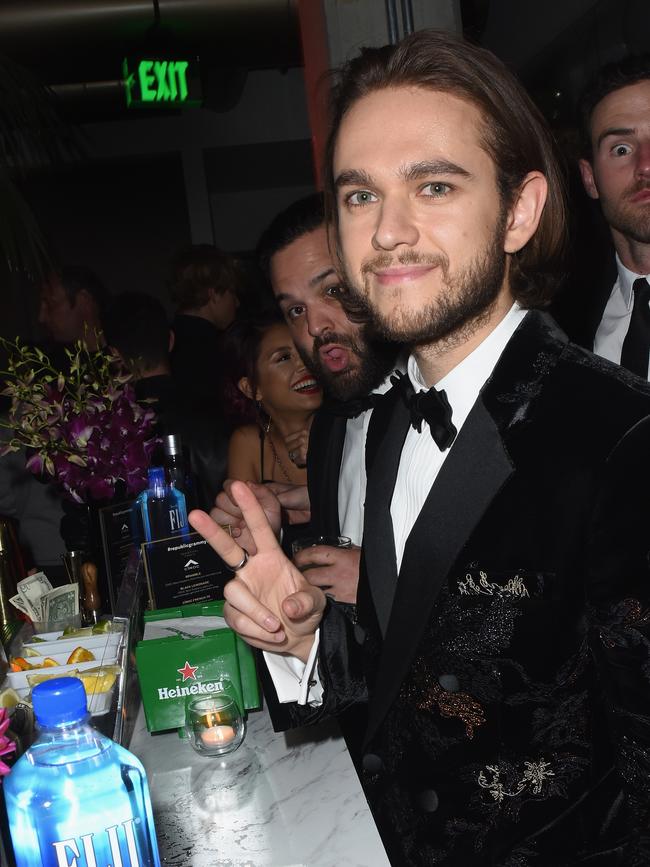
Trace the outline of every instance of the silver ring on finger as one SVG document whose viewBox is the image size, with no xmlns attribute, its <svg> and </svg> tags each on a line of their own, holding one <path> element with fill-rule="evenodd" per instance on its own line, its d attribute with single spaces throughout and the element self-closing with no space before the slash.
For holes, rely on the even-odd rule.
<svg viewBox="0 0 650 867">
<path fill-rule="evenodd" d="M 288 454 L 290 460 L 295 463 L 296 459 L 296 452 L 294 451 L 289 451 Z"/>
<path fill-rule="evenodd" d="M 241 569 L 248 563 L 249 555 L 246 549 L 242 548 L 243 555 L 241 561 L 237 564 L 233 566 L 226 564 L 228 569 L 233 572 L 236 572 Z"/>
</svg>

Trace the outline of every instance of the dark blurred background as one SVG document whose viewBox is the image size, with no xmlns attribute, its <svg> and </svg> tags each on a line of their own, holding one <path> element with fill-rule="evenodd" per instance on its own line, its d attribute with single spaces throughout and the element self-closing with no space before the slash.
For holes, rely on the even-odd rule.
<svg viewBox="0 0 650 867">
<path fill-rule="evenodd" d="M 22 196 L 20 205 L 11 200 L 0 217 L 0 280 L 0 336 L 38 338 L 35 312 L 40 267 L 38 231 L 50 260 L 89 265 L 113 291 L 143 289 L 169 303 L 166 285 L 167 264 L 175 249 L 188 243 L 213 243 L 248 262 L 261 230 L 276 211 L 316 186 L 325 125 L 326 68 L 354 54 L 362 44 L 382 44 L 412 29 L 435 25 L 459 31 L 495 52 L 520 76 L 551 123 L 567 157 L 576 223 L 589 226 L 598 219 L 578 186 L 574 166 L 576 146 L 573 112 L 576 95 L 599 66 L 628 52 L 650 49 L 650 17 L 646 0 L 372 0 L 103 0 L 4 0 L 0 7 L 0 58 L 10 73 L 0 76 L 0 136 L 13 135 L 14 149 L 3 156 L 1 197 Z M 140 57 L 189 61 L 202 104 L 183 108 L 169 104 L 127 109 L 121 68 L 124 56 L 132 66 Z M 6 246 L 20 219 L 25 221 L 13 253 L 7 257 Z M 35 100 L 37 89 L 45 89 L 52 116 Z M 574 229 L 573 244 L 582 243 L 580 229 Z M 21 127 L 30 127 L 23 146 Z"/>
</svg>

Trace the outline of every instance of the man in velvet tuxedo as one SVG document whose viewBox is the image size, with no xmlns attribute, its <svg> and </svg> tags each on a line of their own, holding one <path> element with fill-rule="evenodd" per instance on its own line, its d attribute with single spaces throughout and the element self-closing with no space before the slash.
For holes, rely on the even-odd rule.
<svg viewBox="0 0 650 867">
<path fill-rule="evenodd" d="M 650 864 L 648 822 L 650 803 L 650 611 L 648 607 L 650 528 L 650 388 L 643 381 L 573 345 L 539 308 L 550 300 L 550 280 L 564 237 L 565 205 L 550 133 L 524 91 L 494 56 L 449 34 L 419 31 L 395 46 L 367 50 L 343 69 L 335 94 L 333 125 L 328 150 L 328 191 L 335 201 L 339 249 L 357 304 L 387 336 L 411 344 L 407 373 L 373 412 L 366 450 L 368 481 L 357 624 L 350 624 L 283 556 L 259 503 L 246 485 L 232 485 L 256 547 L 250 557 L 205 514 L 193 512 L 189 520 L 237 572 L 226 588 L 226 619 L 250 644 L 263 649 L 280 698 L 290 703 L 297 723 L 311 722 L 359 702 L 368 702 L 363 785 L 393 865 L 551 867 Z"/>
</svg>

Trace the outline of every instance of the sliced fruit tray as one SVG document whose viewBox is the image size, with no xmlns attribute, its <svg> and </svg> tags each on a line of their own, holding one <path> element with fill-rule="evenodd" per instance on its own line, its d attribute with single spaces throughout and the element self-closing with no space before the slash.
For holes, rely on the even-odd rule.
<svg viewBox="0 0 650 867">
<path fill-rule="evenodd" d="M 32 649 L 44 656 L 54 653 L 72 652 L 75 648 L 80 646 L 93 651 L 96 656 L 95 649 L 107 645 L 119 646 L 123 638 L 123 633 L 119 631 L 105 631 L 93 633 L 91 626 L 66 633 L 60 632 L 40 633 L 23 642 L 23 647 Z"/>
<path fill-rule="evenodd" d="M 73 630 L 66 634 L 59 632 L 39 634 L 23 642 L 20 656 L 11 658 L 10 665 L 14 670 L 8 672 L 4 685 L 15 691 L 22 700 L 29 700 L 30 689 L 42 680 L 62 676 L 78 676 L 84 684 L 88 699 L 88 710 L 93 715 L 100 715 L 108 712 L 116 679 L 119 672 L 118 657 L 124 635 L 122 631 L 113 631 L 103 628 L 98 632 L 96 627 Z"/>
</svg>

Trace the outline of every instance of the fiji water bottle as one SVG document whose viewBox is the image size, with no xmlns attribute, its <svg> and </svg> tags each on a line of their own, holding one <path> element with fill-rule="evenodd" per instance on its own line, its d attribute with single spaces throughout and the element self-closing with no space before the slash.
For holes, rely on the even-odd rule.
<svg viewBox="0 0 650 867">
<path fill-rule="evenodd" d="M 149 792 L 144 770 L 138 758 L 88 725 L 85 687 L 78 678 L 56 678 L 35 686 L 32 695 L 34 712 L 40 731 L 39 737 L 14 766 L 3 783 L 12 842 L 18 867 L 131 867 L 160 867 Z"/>
<path fill-rule="evenodd" d="M 163 467 L 155 467 L 148 470 L 148 489 L 144 492 L 140 500 L 144 529 L 144 534 L 147 541 L 153 541 L 179 535 L 188 535 L 189 531 L 185 498 L 182 492 L 167 484 L 165 478 L 165 472 Z"/>
<path fill-rule="evenodd" d="M 195 497 L 193 479 L 186 460 L 180 436 L 176 434 L 169 434 L 163 437 L 164 455 L 164 467 L 169 484 L 184 494 L 187 509 L 190 510 L 195 507 Z"/>
</svg>

